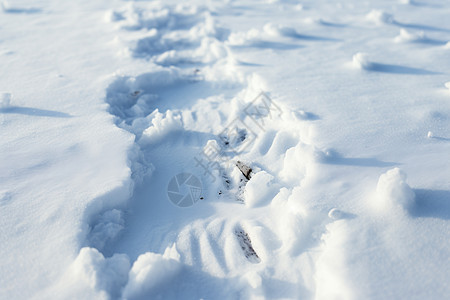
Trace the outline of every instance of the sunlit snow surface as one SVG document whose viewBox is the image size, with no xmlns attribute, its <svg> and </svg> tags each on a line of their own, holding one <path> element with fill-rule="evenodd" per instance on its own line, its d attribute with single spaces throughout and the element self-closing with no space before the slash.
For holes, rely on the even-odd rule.
<svg viewBox="0 0 450 300">
<path fill-rule="evenodd" d="M 212 1 L 98 1 L 12 0 L 0 4 L 0 299 L 446 299 L 450 293 L 450 3 L 446 1 L 356 1 Z"/>
</svg>

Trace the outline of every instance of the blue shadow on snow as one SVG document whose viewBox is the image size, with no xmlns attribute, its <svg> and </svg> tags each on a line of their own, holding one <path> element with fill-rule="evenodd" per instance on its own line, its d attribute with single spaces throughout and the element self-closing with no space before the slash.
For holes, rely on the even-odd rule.
<svg viewBox="0 0 450 300">
<path fill-rule="evenodd" d="M 422 69 L 403 66 L 399 65 L 387 64 L 372 62 L 369 66 L 365 68 L 366 70 L 371 71 L 386 73 L 399 74 L 420 75 L 434 75 L 439 74 L 439 73 Z"/>
<path fill-rule="evenodd" d="M 437 218 L 446 220 L 450 220 L 450 191 L 446 190 L 437 190 L 419 189 L 415 189 L 414 191 L 416 195 L 416 204 L 411 211 L 411 215 L 415 217 L 426 217 Z"/>
<path fill-rule="evenodd" d="M 73 117 L 72 115 L 65 113 L 56 111 L 40 109 L 36 108 L 26 107 L 22 107 L 10 106 L 12 107 L 4 108 L 0 109 L 0 113 L 9 114 L 20 114 L 34 116 L 46 117 L 63 118 L 69 118 Z"/>
<path fill-rule="evenodd" d="M 327 157 L 322 160 L 322 163 L 333 165 L 344 165 L 360 167 L 380 167 L 378 168 L 389 167 L 399 165 L 399 163 L 391 162 L 387 162 L 381 161 L 375 158 L 352 158 L 338 157 L 335 156 L 331 157 Z"/>
</svg>

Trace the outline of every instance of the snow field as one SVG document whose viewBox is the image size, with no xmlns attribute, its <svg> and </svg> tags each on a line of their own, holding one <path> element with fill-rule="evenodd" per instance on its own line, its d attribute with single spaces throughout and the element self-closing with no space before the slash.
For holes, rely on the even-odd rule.
<svg viewBox="0 0 450 300">
<path fill-rule="evenodd" d="M 55 142 L 67 134 L 73 136 L 47 147 L 38 142 L 43 136 L 32 138 L 31 126 L 12 135 L 3 134 L 14 159 L 2 163 L 6 185 L 0 188 L 0 204 L 11 216 L 0 225 L 10 229 L 6 239 L 13 246 L 1 253 L 21 253 L 36 275 L 28 277 L 16 270 L 13 258 L 1 262 L 7 288 L 1 291 L 0 297 L 27 298 L 148 299 L 200 299 L 356 299 L 441 298 L 448 293 L 448 186 L 448 93 L 442 93 L 448 77 L 448 22 L 444 22 L 448 7 L 411 1 L 350 3 L 279 1 L 238 2 L 234 1 L 180 4 L 168 2 L 118 1 L 80 5 L 87 13 L 86 25 L 74 28 L 76 40 L 53 53 L 67 53 L 60 73 L 83 77 L 78 67 L 67 62 L 90 56 L 83 64 L 87 79 L 76 81 L 72 78 L 48 80 L 59 97 L 71 104 L 54 111 L 34 108 L 29 99 L 14 90 L 0 93 L 0 123 L 11 132 L 23 116 L 41 116 L 40 128 L 72 128 L 65 133 L 50 131 L 45 137 Z M 80 13 L 79 6 L 12 6 L 2 1 L 3 15 L 32 16 L 71 8 Z M 202 187 L 179 186 L 182 194 L 190 194 L 193 206 L 180 207 L 169 199 L 170 181 L 196 177 Z M 50 230 L 43 242 L 25 235 L 32 226 L 37 237 Z M 77 46 L 81 35 L 86 46 L 94 39 L 99 39 L 94 48 Z M 28 138 L 40 145 L 26 152 Z M 19 291 L 21 281 L 33 283 L 30 288 Z M 52 273 L 43 279 L 35 279 L 48 268 Z M 65 97 L 65 90 L 86 92 Z M 64 30 L 78 24 L 76 17 Z M 237 166 L 252 170 L 244 175 Z M 85 32 L 91 27 L 96 29 L 91 36 Z M 107 105 L 94 104 L 103 98 Z M 35 248 L 47 254 L 40 257 Z M 42 66 L 35 73 L 46 73 Z"/>
</svg>

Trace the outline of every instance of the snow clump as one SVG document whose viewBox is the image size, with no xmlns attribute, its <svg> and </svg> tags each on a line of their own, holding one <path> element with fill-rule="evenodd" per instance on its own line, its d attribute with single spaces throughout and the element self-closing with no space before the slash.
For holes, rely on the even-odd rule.
<svg viewBox="0 0 450 300">
<path fill-rule="evenodd" d="M 278 36 L 295 37 L 299 35 L 295 28 L 284 26 L 286 25 L 275 24 L 271 23 L 267 23 L 263 28 L 264 32 L 271 36 Z"/>
<path fill-rule="evenodd" d="M 170 132 L 178 131 L 184 127 L 182 122 L 181 115 L 170 110 L 167 110 L 166 113 L 160 113 L 157 108 L 152 114 L 147 117 L 147 118 L 151 119 L 151 125 L 144 131 L 140 142 L 146 143 L 151 143 L 157 141 L 164 136 Z"/>
<path fill-rule="evenodd" d="M 244 195 L 246 207 L 254 207 L 264 205 L 274 197 L 278 191 L 276 187 L 273 183 L 274 177 L 266 172 L 264 171 L 260 171 L 252 176 L 251 180 L 246 184 Z"/>
<path fill-rule="evenodd" d="M 164 254 L 161 254 L 150 252 L 140 255 L 134 263 L 129 273 L 129 280 L 123 291 L 123 295 L 125 299 L 157 298 L 164 289 L 170 288 L 171 282 L 171 278 L 174 278 L 181 270 L 181 265 L 179 262 L 179 255 L 174 245 L 172 248 L 167 248 Z"/>
<path fill-rule="evenodd" d="M 376 189 L 378 198 L 378 204 L 380 208 L 388 210 L 395 207 L 401 207 L 404 209 L 409 209 L 413 206 L 415 198 L 415 193 L 411 188 L 406 182 L 406 174 L 398 168 L 394 168 L 385 173 L 380 176 Z"/>
<path fill-rule="evenodd" d="M 450 81 L 445 83 L 445 87 L 450 90 Z"/>
<path fill-rule="evenodd" d="M 395 23 L 395 21 L 392 15 L 380 10 L 373 10 L 368 14 L 366 16 L 366 20 L 370 21 L 378 25 L 385 24 L 391 24 Z"/>
<path fill-rule="evenodd" d="M 368 60 L 368 54 L 359 52 L 354 55 L 353 56 L 353 65 L 358 68 L 362 69 L 369 70 L 373 67 L 373 63 Z"/>
<path fill-rule="evenodd" d="M 422 31 L 415 33 L 408 32 L 408 31 L 402 28 L 401 30 L 400 28 L 400 34 L 395 38 L 395 42 L 399 43 L 406 42 L 418 42 L 425 41 L 428 39 L 427 38 L 424 32 Z"/>
<path fill-rule="evenodd" d="M 128 256 L 124 254 L 114 254 L 112 257 L 106 258 L 95 248 L 86 247 L 81 249 L 78 256 L 71 267 L 77 281 L 72 284 L 71 288 L 74 289 L 86 285 L 106 296 L 106 294 L 116 297 L 120 297 L 120 288 L 127 282 L 128 276 L 128 272 L 130 268 L 130 264 Z"/>
</svg>

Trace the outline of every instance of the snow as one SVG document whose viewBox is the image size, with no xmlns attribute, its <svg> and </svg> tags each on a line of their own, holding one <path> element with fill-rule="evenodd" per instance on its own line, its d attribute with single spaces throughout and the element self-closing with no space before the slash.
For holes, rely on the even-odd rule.
<svg viewBox="0 0 450 300">
<path fill-rule="evenodd" d="M 411 188 L 406 182 L 406 174 L 398 168 L 395 168 L 381 175 L 378 182 L 377 187 L 378 200 L 380 208 L 385 210 L 389 210 L 396 207 L 400 207 L 407 210 L 413 207 L 414 203 L 415 196 L 414 192 Z"/>
<path fill-rule="evenodd" d="M 396 42 L 422 42 L 427 40 L 427 39 L 424 32 L 422 31 L 415 33 L 408 32 L 408 31 L 404 29 L 400 29 L 400 33 L 395 39 Z"/>
<path fill-rule="evenodd" d="M 443 299 L 449 294 L 450 164 L 449 4 L 441 1 L 268 1 L 162 1 L 13 0 L 1 2 L 0 30 L 0 299 Z"/>
<path fill-rule="evenodd" d="M 93 246 L 94 248 L 102 250 L 104 249 L 106 243 L 113 241 L 121 232 L 124 228 L 125 223 L 123 218 L 123 214 L 120 210 L 112 209 L 101 214 L 95 224 L 92 228 L 89 237 L 89 244 Z"/>
<path fill-rule="evenodd" d="M 247 207 L 255 207 L 260 206 L 265 204 L 272 199 L 276 195 L 277 191 L 276 186 L 273 186 L 273 176 L 264 171 L 261 171 L 252 176 L 252 177 L 245 187 L 244 195 L 245 203 Z"/>
<path fill-rule="evenodd" d="M 0 94 L 1 95 L 0 100 L 0 108 L 2 109 L 6 109 L 10 107 L 11 103 L 12 96 L 11 93 L 10 93 L 5 92 Z"/>
<path fill-rule="evenodd" d="M 393 15 L 385 12 L 384 11 L 375 9 L 375 10 L 370 11 L 366 16 L 366 19 L 378 25 L 393 23 L 395 22 Z"/>
<path fill-rule="evenodd" d="M 149 143 L 156 142 L 160 139 L 172 132 L 183 129 L 183 126 L 180 115 L 175 115 L 172 111 L 168 110 L 164 115 L 155 110 L 150 116 L 153 115 L 150 121 L 152 125 L 146 128 L 142 134 L 140 141 L 140 143 Z"/>
<path fill-rule="evenodd" d="M 369 70 L 373 68 L 373 63 L 369 61 L 368 56 L 370 56 L 366 53 L 361 53 L 359 52 L 354 55 L 353 56 L 353 65 L 358 68 Z"/>
<path fill-rule="evenodd" d="M 134 263 L 129 273 L 128 282 L 124 289 L 124 297 L 127 299 L 139 299 L 149 297 L 158 297 L 158 293 L 167 289 L 170 289 L 170 280 L 180 272 L 181 266 L 178 260 L 170 257 L 170 252 L 166 251 L 163 255 L 149 252 L 141 255 L 138 258 Z"/>
<path fill-rule="evenodd" d="M 85 284 L 93 289 L 103 291 L 105 292 L 105 297 L 111 296 L 116 297 L 120 296 L 120 291 L 119 287 L 123 286 L 126 281 L 127 283 L 127 272 L 130 268 L 130 263 L 127 256 L 123 254 L 116 254 L 109 258 L 105 258 L 99 251 L 93 248 L 88 248 L 86 247 L 81 249 L 79 254 L 72 266 L 75 279 L 85 281 L 79 284 Z"/>
</svg>

